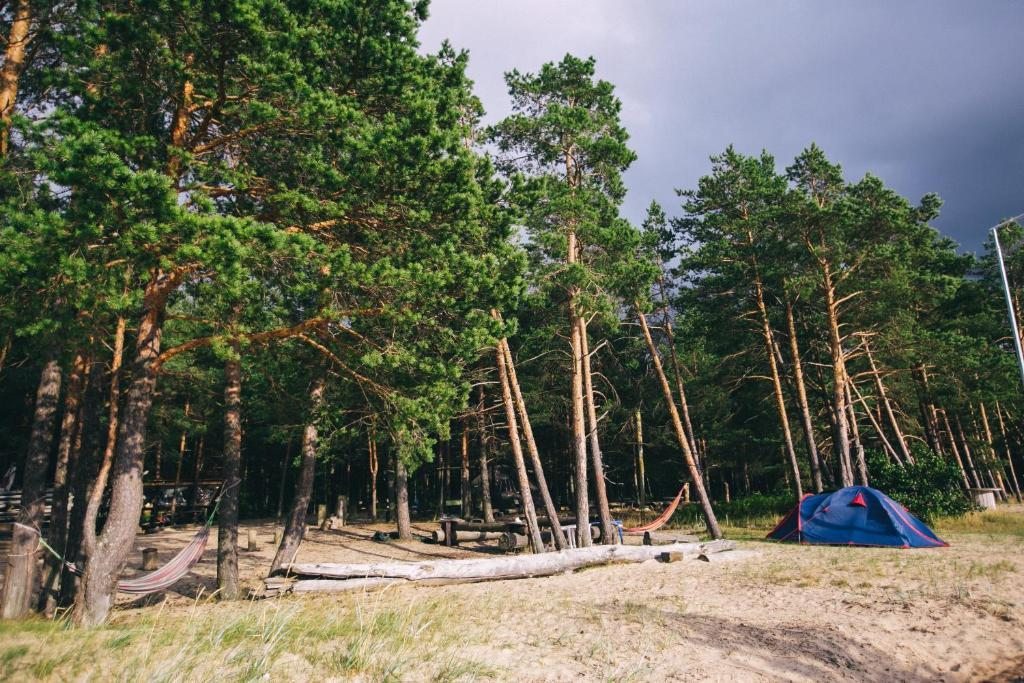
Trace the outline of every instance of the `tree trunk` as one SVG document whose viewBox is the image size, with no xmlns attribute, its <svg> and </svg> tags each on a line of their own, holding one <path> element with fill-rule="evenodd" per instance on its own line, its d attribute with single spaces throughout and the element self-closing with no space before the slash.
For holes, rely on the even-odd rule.
<svg viewBox="0 0 1024 683">
<path fill-rule="evenodd" d="M 278 494 L 277 506 L 275 520 L 280 521 L 283 515 L 283 507 L 284 493 L 287 476 L 290 467 L 291 459 L 292 438 L 289 436 L 286 446 L 281 471 L 281 477 Z"/>
<path fill-rule="evenodd" d="M 540 457 L 529 416 L 518 379 L 515 366 L 507 339 L 502 338 L 499 342 L 499 350 L 503 353 L 505 360 L 505 366 L 512 395 L 527 445 L 527 451 L 530 457 L 534 472 L 534 476 L 541 494 L 545 509 L 549 519 L 558 520 L 558 510 L 550 494 L 544 469 Z M 561 550 L 569 546 L 565 536 L 559 525 L 555 524 L 552 528 L 552 537 L 556 549 Z"/>
<path fill-rule="evenodd" d="M 673 368 L 680 405 L 681 415 L 685 431 L 693 452 L 697 452 L 698 448 L 694 430 L 691 421 L 686 393 L 679 361 L 675 346 L 675 340 L 673 327 L 669 312 L 668 296 L 665 285 L 664 267 L 663 266 L 658 281 L 662 302 L 663 323 L 668 345 L 670 359 Z"/>
<path fill-rule="evenodd" d="M 871 411 L 856 385 L 851 378 L 849 383 L 849 387 L 856 395 L 857 399 L 863 407 L 865 413 L 879 437 L 888 456 L 901 465 L 905 464 L 888 440 L 883 429 Z"/>
<path fill-rule="evenodd" d="M 570 287 L 568 304 L 572 362 L 571 373 L 571 406 L 572 450 L 574 458 L 574 478 L 575 510 L 577 518 L 581 520 L 589 520 L 590 510 L 587 475 L 587 454 L 583 376 L 583 363 L 582 340 L 580 334 L 580 314 L 578 310 L 578 287 Z M 568 234 L 568 264 L 576 264 L 578 247 L 575 231 Z M 578 524 L 577 529 L 577 547 L 585 547 L 591 545 L 589 534 L 585 532 L 585 524 Z"/>
<path fill-rule="evenodd" d="M 157 378 L 156 363 L 160 352 L 164 311 L 167 297 L 174 286 L 174 280 L 156 271 L 145 288 L 145 311 L 138 328 L 133 378 L 126 397 L 125 408 L 112 467 L 111 498 L 107 520 L 87 563 L 76 605 L 76 620 L 81 625 L 97 625 L 105 620 L 113 604 L 117 581 L 133 545 L 144 500 L 142 476 L 144 460 L 146 430 Z"/>
<path fill-rule="evenodd" d="M 704 514 L 708 530 L 713 539 L 721 539 L 722 535 L 699 470 L 684 431 L 673 397 L 672 392 L 664 372 L 663 367 L 648 326 L 645 314 L 638 308 L 638 316 L 649 352 L 660 383 L 676 436 L 683 453 L 685 462 Z"/>
<path fill-rule="evenodd" d="M 295 496 L 279 547 L 270 567 L 270 574 L 293 562 L 305 533 L 307 510 L 312 496 L 318 440 L 317 416 L 322 403 L 326 384 L 325 377 L 318 377 L 313 381 L 310 391 L 310 418 L 304 429 L 301 450 L 301 461 Z"/>
<path fill-rule="evenodd" d="M 20 78 L 26 63 L 27 46 L 31 38 L 32 6 L 31 0 L 15 0 L 12 14 L 12 18 L 6 41 L 3 64 L 0 70 L 0 159 L 6 158 L 9 149 L 10 125 L 16 106 Z"/>
<path fill-rule="evenodd" d="M 967 439 L 960 420 L 959 416 L 955 415 L 955 422 L 957 430 L 964 456 L 967 462 L 968 469 L 975 487 L 982 488 L 982 483 L 974 462 Z"/>
<path fill-rule="evenodd" d="M 37 391 L 33 424 L 23 469 L 21 505 L 17 518 L 18 526 L 14 526 L 4 579 L 0 618 L 15 619 L 26 616 L 30 608 L 35 581 L 36 558 L 44 512 L 44 490 L 62 379 L 60 364 L 54 359 L 46 363 L 42 371 Z"/>
<path fill-rule="evenodd" d="M 227 360 L 225 364 L 223 475 L 224 479 L 218 517 L 217 584 L 220 600 L 235 600 L 241 597 L 238 572 L 238 529 L 241 480 L 239 476 L 241 465 L 242 432 L 241 415 L 241 385 L 242 381 L 241 362 L 236 356 Z M 232 346 L 232 354 L 237 354 L 240 347 L 236 344 Z"/>
<path fill-rule="evenodd" d="M 1015 496 L 1018 502 L 1022 502 L 1022 494 L 1019 481 L 1014 464 L 1010 444 L 1004 422 L 1001 407 L 998 401 L 996 403 L 996 411 L 1004 450 L 1009 468 L 1009 473 Z"/>
<path fill-rule="evenodd" d="M 461 446 L 461 463 L 460 478 L 462 513 L 465 518 L 472 516 L 473 508 L 472 502 L 470 469 L 469 450 L 469 434 L 468 419 L 463 418 L 462 423 Z"/>
<path fill-rule="evenodd" d="M 859 430 L 854 403 L 850 389 L 851 379 L 846 388 L 847 396 L 847 405 L 849 413 L 849 421 L 857 459 L 857 476 L 859 480 L 859 484 L 865 486 L 869 486 L 868 472 L 863 444 L 860 438 Z"/>
<path fill-rule="evenodd" d="M 913 464 L 914 460 L 905 438 L 897 420 L 885 390 L 880 373 L 875 363 L 866 337 L 863 337 L 863 344 L 874 380 L 880 403 L 896 439 L 897 444 L 905 462 Z"/>
<path fill-rule="evenodd" d="M 987 458 L 990 463 L 990 478 L 992 466 L 996 469 L 996 473 L 1000 480 L 998 487 L 1003 489 L 1003 498 L 1007 499 L 1006 491 L 1001 482 L 1002 479 L 1005 474 L 995 448 L 984 402 L 979 402 L 980 413 L 984 434 L 986 444 L 988 448 L 988 454 Z"/>
<path fill-rule="evenodd" d="M 614 544 L 619 540 L 613 524 L 607 495 L 605 474 L 599 436 L 598 421 L 593 387 L 587 324 L 583 319 L 579 317 L 578 322 L 584 384 L 584 397 L 587 416 L 589 445 L 599 519 L 602 532 L 600 541 L 604 544 Z"/>
<path fill-rule="evenodd" d="M 375 417 L 371 421 L 371 427 L 368 436 L 368 462 L 370 477 L 370 512 L 371 520 L 376 522 L 378 518 L 378 483 L 379 463 L 376 439 L 375 422 Z"/>
<path fill-rule="evenodd" d="M 838 304 L 830 266 L 827 261 L 822 263 L 823 289 L 827 319 L 830 352 L 833 375 L 832 412 L 835 420 L 834 427 L 833 448 L 837 459 L 842 464 L 843 479 L 842 483 L 844 487 L 853 485 L 851 458 L 849 446 L 849 427 L 846 416 L 845 401 L 847 374 L 838 313 Z"/>
<path fill-rule="evenodd" d="M 74 358 L 66 389 L 57 452 L 50 523 L 47 543 L 65 558 L 69 560 L 67 543 L 69 526 L 70 492 L 69 481 L 77 466 L 78 452 L 75 446 L 80 443 L 79 438 L 81 426 L 81 404 L 86 385 L 86 375 L 89 364 L 83 352 L 79 351 Z M 55 589 L 59 589 L 60 580 L 64 570 L 64 563 L 51 557 L 47 561 L 48 570 L 43 585 L 40 606 L 47 614 L 52 614 L 57 605 Z"/>
<path fill-rule="evenodd" d="M 508 428 L 508 434 L 517 476 L 525 521 L 533 552 L 540 553 L 545 551 L 540 532 L 519 436 L 519 430 L 510 385 L 510 380 L 503 346 L 500 341 L 496 349 L 497 364 Z"/>
<path fill-rule="evenodd" d="M 482 509 L 483 517 L 486 522 L 493 522 L 494 517 L 491 498 L 488 456 L 489 442 L 486 430 L 485 411 L 485 397 L 483 385 L 477 386 L 478 400 L 477 423 L 479 446 L 479 453 Z"/>
<path fill-rule="evenodd" d="M 938 427 L 931 401 L 926 366 L 922 363 L 918 363 L 913 370 L 914 375 L 918 389 L 919 408 L 927 442 L 932 451 L 938 455 L 944 455 L 938 433 Z"/>
<path fill-rule="evenodd" d="M 764 299 L 763 286 L 755 263 L 754 285 L 755 289 L 755 299 L 761 320 L 761 332 L 765 346 L 772 381 L 773 393 L 783 435 L 784 452 L 788 458 L 797 502 L 803 498 L 803 492 L 799 466 L 795 450 L 782 388 L 780 372 L 776 361 L 774 336 Z M 753 239 L 748 232 L 748 238 L 752 244 Z"/>
<path fill-rule="evenodd" d="M 823 489 L 821 466 L 814 431 L 812 416 L 810 411 L 795 323 L 795 319 L 792 302 L 787 299 L 786 304 L 786 312 L 789 341 L 789 347 L 792 359 L 794 380 L 801 416 L 801 420 L 812 476 L 812 483 L 816 493 L 821 493 Z"/>
<path fill-rule="evenodd" d="M 951 427 L 946 411 L 942 409 L 942 415 L 949 441 L 951 450 L 955 458 L 961 473 L 965 489 L 971 489 L 971 484 L 956 441 L 956 437 Z"/>
<path fill-rule="evenodd" d="M 409 502 L 408 471 L 400 456 L 396 452 L 395 457 L 396 481 L 395 487 L 397 531 L 399 540 L 411 540 L 412 538 Z"/>
<path fill-rule="evenodd" d="M 637 409 L 634 413 L 634 429 L 636 445 L 636 459 L 637 499 L 641 514 L 641 521 L 643 521 L 643 515 L 646 502 L 645 497 L 646 483 L 643 434 L 642 415 L 641 410 Z"/>
</svg>

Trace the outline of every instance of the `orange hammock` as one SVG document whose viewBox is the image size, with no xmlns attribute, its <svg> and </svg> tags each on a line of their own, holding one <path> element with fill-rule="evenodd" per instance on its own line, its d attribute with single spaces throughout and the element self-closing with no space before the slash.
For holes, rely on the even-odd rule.
<svg viewBox="0 0 1024 683">
<path fill-rule="evenodd" d="M 668 522 L 676 510 L 683 496 L 684 488 L 680 489 L 678 494 L 662 513 L 661 515 L 647 524 L 636 527 L 623 529 L 625 533 L 642 533 L 657 530 Z"/>
</svg>

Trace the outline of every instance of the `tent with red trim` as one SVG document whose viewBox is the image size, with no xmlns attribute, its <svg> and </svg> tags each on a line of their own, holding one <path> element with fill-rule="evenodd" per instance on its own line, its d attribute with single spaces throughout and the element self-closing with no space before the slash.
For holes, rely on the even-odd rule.
<svg viewBox="0 0 1024 683">
<path fill-rule="evenodd" d="M 880 546 L 907 548 L 944 547 L 949 545 L 938 538 L 932 530 L 900 504 L 876 489 L 865 486 L 852 486 L 833 492 L 807 496 L 767 535 L 769 539 L 807 544 Z"/>
</svg>

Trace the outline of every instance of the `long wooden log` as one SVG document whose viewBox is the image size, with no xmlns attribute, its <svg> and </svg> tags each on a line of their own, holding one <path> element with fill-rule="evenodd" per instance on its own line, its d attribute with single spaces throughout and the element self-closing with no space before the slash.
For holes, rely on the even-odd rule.
<svg viewBox="0 0 1024 683">
<path fill-rule="evenodd" d="M 471 541 L 491 541 L 500 539 L 503 535 L 501 531 L 479 531 L 465 530 L 458 525 L 457 530 L 458 542 Z M 435 543 L 444 543 L 447 538 L 443 529 L 437 529 L 432 532 L 432 538 Z"/>
<path fill-rule="evenodd" d="M 479 559 L 462 559 L 399 563 L 348 564 L 313 563 L 292 564 L 288 573 L 302 577 L 293 587 L 295 592 L 363 590 L 408 582 L 416 582 L 436 585 L 549 576 L 593 566 L 614 563 L 634 563 L 655 559 L 666 552 L 681 553 L 684 558 L 691 559 L 733 549 L 736 545 L 732 541 L 720 540 L 704 544 L 686 543 L 661 546 L 600 545 L 549 553 Z"/>
<path fill-rule="evenodd" d="M 527 548 L 529 544 L 529 540 L 527 536 L 513 531 L 509 531 L 499 535 L 499 548 L 505 551 L 521 550 Z M 596 525 L 591 525 L 591 540 L 597 542 L 601 536 L 601 529 Z M 551 531 L 542 531 L 542 540 L 546 544 L 552 541 Z"/>
</svg>

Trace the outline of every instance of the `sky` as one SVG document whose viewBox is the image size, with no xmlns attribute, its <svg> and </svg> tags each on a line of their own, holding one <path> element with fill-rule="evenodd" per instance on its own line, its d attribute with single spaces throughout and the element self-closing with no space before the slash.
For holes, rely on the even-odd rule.
<svg viewBox="0 0 1024 683">
<path fill-rule="evenodd" d="M 677 188 L 690 189 L 710 168 L 708 157 L 732 145 L 745 154 L 772 152 L 781 171 L 803 148 L 816 141 L 852 182 L 870 171 L 913 202 L 932 191 L 944 199 L 942 214 L 934 225 L 968 251 L 979 251 L 989 226 L 1024 211 L 1024 0 L 947 1 L 943 0 L 721 1 L 643 0 L 431 0 L 430 17 L 419 32 L 423 50 L 435 51 L 445 39 L 470 53 L 469 73 L 492 123 L 510 112 L 504 73 L 514 68 L 528 73 L 567 54 L 596 57 L 598 76 L 613 83 L 623 104 L 622 117 L 638 159 L 624 176 L 629 190 L 622 213 L 638 223 L 653 198 L 672 215 L 678 213 Z"/>
</svg>

